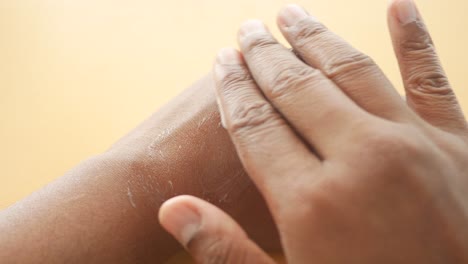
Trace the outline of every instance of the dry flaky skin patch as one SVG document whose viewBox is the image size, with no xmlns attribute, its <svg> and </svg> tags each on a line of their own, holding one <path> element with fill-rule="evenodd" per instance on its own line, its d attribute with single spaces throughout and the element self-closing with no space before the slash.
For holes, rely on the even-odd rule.
<svg viewBox="0 0 468 264">
<path fill-rule="evenodd" d="M 138 219 L 145 219 L 154 226 L 160 206 L 164 201 L 178 195 L 187 194 L 200 197 L 218 206 L 236 219 L 253 239 L 266 248 L 279 249 L 277 234 L 265 203 L 241 165 L 236 152 L 227 133 L 220 123 L 220 119 L 213 91 L 201 93 L 196 89 L 188 92 L 175 100 L 176 107 L 165 107 L 134 131 L 115 144 L 110 151 L 120 152 L 119 148 L 124 148 L 126 154 L 118 157 L 126 174 L 131 176 L 126 178 L 121 194 L 127 205 L 126 213 Z M 184 101 L 184 111 L 180 111 L 177 105 Z M 187 104 L 195 98 L 195 102 Z M 152 227 L 143 225 L 147 229 Z"/>
<path fill-rule="evenodd" d="M 127 194 L 129 201 L 133 208 L 136 208 L 136 205 L 133 199 L 133 193 L 132 195 L 129 185 L 127 188 Z"/>
<path fill-rule="evenodd" d="M 130 171 L 133 176 L 128 181 L 127 188 L 124 192 L 133 208 L 137 207 L 140 200 L 144 199 L 146 203 L 157 205 L 172 197 L 183 194 L 192 194 L 216 204 L 227 204 L 238 201 L 243 194 L 254 186 L 241 167 L 237 157 L 233 151 L 232 145 L 226 148 L 226 141 L 230 143 L 226 132 L 221 126 L 216 105 L 212 104 L 196 111 L 185 113 L 189 116 L 182 117 L 174 113 L 175 117 L 173 124 L 162 129 L 155 128 L 150 140 L 143 153 L 139 151 L 132 156 L 126 157 L 131 165 Z M 137 135 L 137 137 L 146 137 L 147 135 Z"/>
</svg>

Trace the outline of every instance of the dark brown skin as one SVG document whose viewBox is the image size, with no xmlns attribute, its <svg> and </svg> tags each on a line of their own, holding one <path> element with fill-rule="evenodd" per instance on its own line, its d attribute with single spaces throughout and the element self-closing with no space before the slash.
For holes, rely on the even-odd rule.
<svg viewBox="0 0 468 264">
<path fill-rule="evenodd" d="M 270 250 L 279 249 L 275 228 L 263 200 L 243 170 L 228 135 L 221 126 L 215 99 L 212 77 L 208 76 L 196 83 L 118 142 L 107 152 L 86 160 L 59 179 L 0 213 L 0 262 L 17 263 L 162 263 L 181 249 L 175 241 L 162 228 L 158 222 L 158 211 L 164 201 L 176 195 L 189 194 L 203 198 L 224 209 L 244 227 L 254 240 Z"/>
</svg>

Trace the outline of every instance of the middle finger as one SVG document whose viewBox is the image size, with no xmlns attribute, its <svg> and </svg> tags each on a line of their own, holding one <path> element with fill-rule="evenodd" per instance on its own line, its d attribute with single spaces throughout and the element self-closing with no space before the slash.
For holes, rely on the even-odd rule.
<svg viewBox="0 0 468 264">
<path fill-rule="evenodd" d="M 354 128 L 365 118 L 371 117 L 349 98 L 329 79 L 318 70 L 308 66 L 282 45 L 277 42 L 261 21 L 252 20 L 245 23 L 241 28 L 239 35 L 240 47 L 250 71 L 255 80 L 267 98 L 306 141 L 324 158 L 336 150 L 333 146 L 340 143 L 345 134 L 341 131 L 348 131 Z"/>
<path fill-rule="evenodd" d="M 278 19 L 278 24 L 281 31 L 285 37 L 297 53 L 307 64 L 317 68 L 338 86 L 352 99 L 361 107 L 370 113 L 387 119 L 396 121 L 408 119 L 409 110 L 401 99 L 394 87 L 374 61 L 368 56 L 359 51 L 335 34 L 329 30 L 314 17 L 307 14 L 305 10 L 296 5 L 289 5 L 280 12 Z"/>
</svg>

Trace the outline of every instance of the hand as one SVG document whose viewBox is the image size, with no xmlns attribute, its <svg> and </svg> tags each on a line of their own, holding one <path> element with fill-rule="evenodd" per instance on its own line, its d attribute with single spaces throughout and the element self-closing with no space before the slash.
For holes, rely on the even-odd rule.
<svg viewBox="0 0 468 264">
<path fill-rule="evenodd" d="M 390 29 L 406 90 L 408 105 L 404 102 L 378 67 L 371 59 L 350 46 L 297 6 L 289 6 L 279 14 L 278 24 L 283 34 L 302 60 L 276 41 L 260 21 L 250 21 L 242 26 L 239 38 L 242 55 L 231 49 L 222 50 L 215 66 L 220 110 L 243 165 L 266 200 L 278 228 L 288 263 L 466 263 L 468 258 L 468 132 L 465 119 L 439 62 L 431 39 L 412 0 L 394 0 L 390 6 L 389 19 Z M 274 262 L 246 237 L 238 226 L 218 209 L 195 198 L 179 197 L 165 203 L 160 212 L 160 222 L 200 263 L 270 263 Z"/>
</svg>

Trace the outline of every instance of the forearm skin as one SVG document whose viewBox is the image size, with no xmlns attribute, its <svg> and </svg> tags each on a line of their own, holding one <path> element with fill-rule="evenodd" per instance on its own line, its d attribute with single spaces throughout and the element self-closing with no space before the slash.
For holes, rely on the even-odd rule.
<svg viewBox="0 0 468 264">
<path fill-rule="evenodd" d="M 55 181 L 0 213 L 0 259 L 15 263 L 162 263 L 179 250 L 179 246 L 159 225 L 157 217 L 159 208 L 164 201 L 171 197 L 182 194 L 189 194 L 204 198 L 222 208 L 237 219 L 252 237 L 268 249 L 278 249 L 278 240 L 270 216 L 262 199 L 243 170 L 228 136 L 221 125 L 213 91 L 213 81 L 209 75 L 188 89 L 101 155 L 88 159 Z"/>
</svg>

